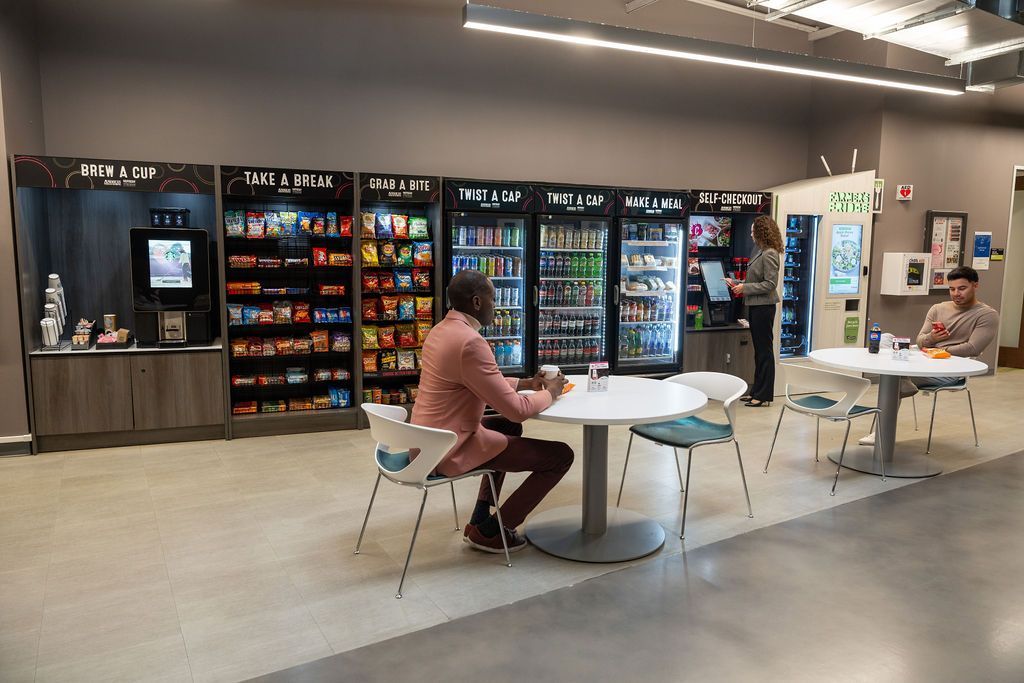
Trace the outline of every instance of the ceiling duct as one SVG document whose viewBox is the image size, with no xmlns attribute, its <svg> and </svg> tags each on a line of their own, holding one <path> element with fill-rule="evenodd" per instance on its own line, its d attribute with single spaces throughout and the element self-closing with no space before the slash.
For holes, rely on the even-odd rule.
<svg viewBox="0 0 1024 683">
<path fill-rule="evenodd" d="M 1024 51 L 970 63 L 967 78 L 967 90 L 983 92 L 988 92 L 1024 83 Z"/>
</svg>

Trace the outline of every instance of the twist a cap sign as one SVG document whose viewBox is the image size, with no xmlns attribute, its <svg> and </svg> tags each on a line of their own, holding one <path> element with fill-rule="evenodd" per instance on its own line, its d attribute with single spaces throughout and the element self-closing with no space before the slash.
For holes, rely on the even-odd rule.
<svg viewBox="0 0 1024 683">
<path fill-rule="evenodd" d="M 912 200 L 913 192 L 913 184 L 902 184 L 896 186 L 896 198 L 900 201 L 908 201 Z"/>
</svg>

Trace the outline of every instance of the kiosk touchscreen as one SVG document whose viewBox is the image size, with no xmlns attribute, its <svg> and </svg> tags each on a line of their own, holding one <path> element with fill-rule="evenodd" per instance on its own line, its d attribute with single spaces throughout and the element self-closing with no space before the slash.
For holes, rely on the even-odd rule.
<svg viewBox="0 0 1024 683">
<path fill-rule="evenodd" d="M 710 325 L 723 325 L 729 323 L 732 299 L 731 292 L 725 279 L 725 274 L 722 262 L 718 260 L 702 260 L 699 265 L 709 304 Z"/>
<path fill-rule="evenodd" d="M 131 266 L 133 293 L 133 308 L 137 314 L 153 313 L 158 316 L 158 344 L 163 345 L 187 345 L 186 313 L 208 313 L 211 308 L 209 253 L 209 234 L 203 229 L 155 228 L 132 228 L 130 232 Z"/>
</svg>

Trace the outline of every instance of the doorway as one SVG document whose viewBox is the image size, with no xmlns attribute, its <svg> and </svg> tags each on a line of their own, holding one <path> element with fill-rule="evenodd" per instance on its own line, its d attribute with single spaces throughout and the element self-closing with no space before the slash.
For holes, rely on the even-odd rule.
<svg viewBox="0 0 1024 683">
<path fill-rule="evenodd" d="M 1024 166 L 1016 166 L 1014 174 L 1014 189 L 1011 200 L 1010 221 L 1005 257 L 1001 320 L 999 339 L 998 367 L 1024 368 L 1024 295 Z"/>
</svg>

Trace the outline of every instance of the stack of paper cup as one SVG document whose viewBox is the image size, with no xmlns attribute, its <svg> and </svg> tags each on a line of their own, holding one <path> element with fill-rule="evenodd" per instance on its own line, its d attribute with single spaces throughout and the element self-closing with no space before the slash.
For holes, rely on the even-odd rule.
<svg viewBox="0 0 1024 683">
<path fill-rule="evenodd" d="M 53 303 L 48 303 L 44 305 L 44 316 L 55 321 L 58 337 L 63 334 L 63 322 L 61 319 L 57 304 Z"/>
<path fill-rule="evenodd" d="M 67 318 L 67 313 L 62 298 L 56 289 L 51 287 L 44 290 L 46 304 L 47 303 L 52 303 L 57 305 L 58 311 L 63 322 L 66 322 Z"/>
<path fill-rule="evenodd" d="M 57 346 L 59 343 L 60 335 L 58 332 L 57 321 L 47 317 L 40 321 L 42 336 L 42 344 L 45 346 Z"/>
<path fill-rule="evenodd" d="M 894 335 L 891 333 L 884 333 L 881 335 L 879 347 L 881 351 L 887 351 L 891 353 L 893 350 L 893 345 Z"/>
<path fill-rule="evenodd" d="M 63 312 L 63 317 L 66 318 L 69 309 L 67 303 L 64 291 L 59 274 L 55 273 L 51 273 L 48 277 L 48 289 L 54 289 L 60 301 L 60 305 Z"/>
</svg>

